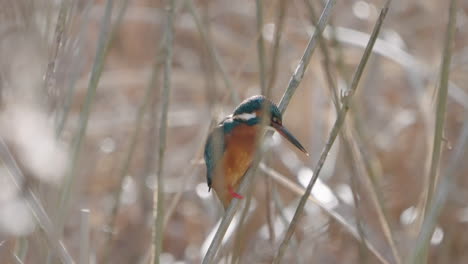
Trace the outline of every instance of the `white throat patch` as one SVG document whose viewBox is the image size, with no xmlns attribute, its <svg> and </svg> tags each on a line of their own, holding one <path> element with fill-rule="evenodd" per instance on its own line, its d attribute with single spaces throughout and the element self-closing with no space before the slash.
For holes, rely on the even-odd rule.
<svg viewBox="0 0 468 264">
<path fill-rule="evenodd" d="M 254 112 L 252 113 L 244 113 L 233 116 L 233 119 L 240 119 L 244 121 L 248 121 L 254 118 L 256 118 L 256 113 Z"/>
</svg>

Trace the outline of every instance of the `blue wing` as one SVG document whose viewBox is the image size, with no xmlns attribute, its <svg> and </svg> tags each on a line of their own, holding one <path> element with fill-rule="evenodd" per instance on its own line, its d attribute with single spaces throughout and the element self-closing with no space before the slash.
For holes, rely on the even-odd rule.
<svg viewBox="0 0 468 264">
<path fill-rule="evenodd" d="M 232 130 L 237 123 L 228 117 L 223 120 L 212 130 L 207 139 L 205 146 L 204 156 L 207 169 L 207 183 L 209 188 L 211 188 L 215 166 L 220 162 L 226 148 L 226 144 L 224 135 Z"/>
<path fill-rule="evenodd" d="M 222 157 L 225 150 L 224 137 L 224 130 L 222 126 L 217 126 L 209 135 L 206 142 L 205 147 L 204 155 L 207 171 L 207 183 L 210 190 L 211 188 L 212 182 L 215 165 L 220 161 Z"/>
</svg>

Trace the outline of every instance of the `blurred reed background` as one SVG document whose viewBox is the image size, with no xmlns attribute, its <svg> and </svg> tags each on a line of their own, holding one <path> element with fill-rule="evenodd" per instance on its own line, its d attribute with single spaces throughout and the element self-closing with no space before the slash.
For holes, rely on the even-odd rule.
<svg viewBox="0 0 468 264">
<path fill-rule="evenodd" d="M 0 184 L 0 263 L 149 263 L 152 254 L 153 196 L 154 189 L 165 191 L 158 198 L 164 209 L 156 239 L 162 241 L 160 263 L 200 263 L 205 254 L 224 211 L 213 192 L 208 192 L 202 153 L 209 129 L 245 98 L 269 88 L 272 101 L 279 102 L 312 34 L 326 1 L 315 0 L 216 0 L 175 0 L 173 8 L 173 26 L 167 25 L 170 1 L 140 0 L 0 0 Z M 459 1 L 452 14 L 454 35 L 447 34 L 451 1 L 425 0 L 393 0 L 354 97 L 344 125 L 328 156 L 281 263 L 468 263 L 468 190 L 466 142 L 468 134 L 468 1 Z M 271 263 L 308 183 L 337 116 L 336 109 L 349 86 L 384 2 L 380 0 L 337 1 L 323 36 L 311 59 L 306 72 L 285 113 L 284 124 L 301 140 L 311 157 L 303 156 L 276 135 L 266 142 L 271 149 L 260 166 L 245 207 L 240 208 L 213 263 Z M 167 105 L 167 129 L 161 126 L 164 116 L 163 105 Z"/>
</svg>

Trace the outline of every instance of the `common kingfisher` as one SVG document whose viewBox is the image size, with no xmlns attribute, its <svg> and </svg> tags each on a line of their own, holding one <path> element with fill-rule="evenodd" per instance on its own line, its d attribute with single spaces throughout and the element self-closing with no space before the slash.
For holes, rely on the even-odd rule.
<svg viewBox="0 0 468 264">
<path fill-rule="evenodd" d="M 245 100 L 236 108 L 232 114 L 226 117 L 210 132 L 205 145 L 204 157 L 207 170 L 207 182 L 209 189 L 213 188 L 226 210 L 233 197 L 240 199 L 244 198 L 236 192 L 242 178 L 251 164 L 255 155 L 256 141 L 261 130 L 262 117 L 264 117 L 263 109 L 269 111 L 266 116 L 271 120 L 265 124 L 278 132 L 300 150 L 308 156 L 308 153 L 298 140 L 282 125 L 282 114 L 276 105 L 261 95 L 256 95 Z"/>
</svg>

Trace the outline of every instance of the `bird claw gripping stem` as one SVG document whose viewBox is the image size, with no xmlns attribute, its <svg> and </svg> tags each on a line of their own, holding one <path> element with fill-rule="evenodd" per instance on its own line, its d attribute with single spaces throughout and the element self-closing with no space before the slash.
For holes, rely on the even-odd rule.
<svg viewBox="0 0 468 264">
<path fill-rule="evenodd" d="M 229 186 L 228 189 L 229 193 L 233 198 L 242 199 L 245 197 L 237 193 L 233 190 L 232 186 Z"/>
</svg>

